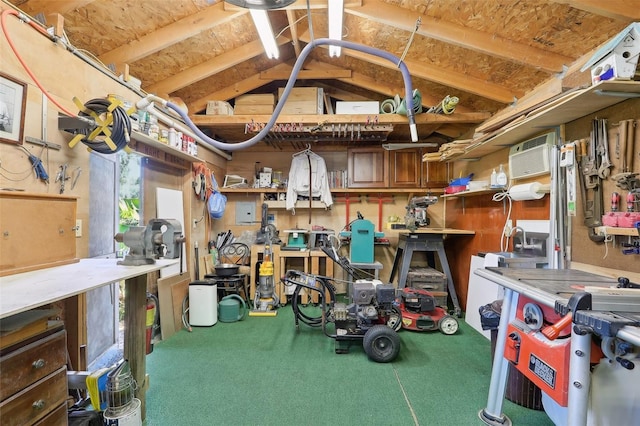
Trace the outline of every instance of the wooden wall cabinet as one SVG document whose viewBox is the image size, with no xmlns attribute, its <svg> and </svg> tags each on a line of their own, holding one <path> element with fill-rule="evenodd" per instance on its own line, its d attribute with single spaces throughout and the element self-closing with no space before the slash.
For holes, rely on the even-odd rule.
<svg viewBox="0 0 640 426">
<path fill-rule="evenodd" d="M 417 188 L 421 187 L 421 159 L 420 150 L 416 149 L 408 149 L 404 150 L 389 151 L 390 187 L 403 188 L 408 187 L 413 188 Z"/>
<path fill-rule="evenodd" d="M 389 186 L 393 188 L 443 188 L 447 186 L 449 181 L 449 164 L 444 162 L 422 162 L 422 155 L 427 151 L 419 149 L 406 149 L 406 150 L 389 151 Z"/>
<path fill-rule="evenodd" d="M 421 187 L 426 188 L 444 188 L 448 186 L 451 179 L 450 172 L 450 164 L 446 162 L 422 162 L 420 158 L 421 164 Z"/>
<path fill-rule="evenodd" d="M 77 198 L 72 196 L 5 191 L 0 191 L 0 276 L 18 273 L 60 265 L 77 262 L 76 253 L 76 238 L 75 234 Z"/>
<path fill-rule="evenodd" d="M 388 188 L 389 182 L 388 151 L 374 147 L 362 147 L 360 148 L 350 148 L 347 150 L 348 162 L 348 184 L 349 188 Z"/>
</svg>

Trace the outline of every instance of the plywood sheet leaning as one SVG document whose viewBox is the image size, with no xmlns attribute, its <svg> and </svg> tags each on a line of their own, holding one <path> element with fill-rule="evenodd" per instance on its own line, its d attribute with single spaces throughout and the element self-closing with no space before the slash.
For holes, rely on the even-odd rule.
<svg viewBox="0 0 640 426">
<path fill-rule="evenodd" d="M 161 336 L 163 340 L 168 338 L 182 328 L 182 323 L 181 317 L 182 313 L 182 302 L 187 295 L 190 278 L 188 274 L 178 274 L 169 277 L 158 279 L 158 294 L 160 313 L 160 318 Z"/>
</svg>

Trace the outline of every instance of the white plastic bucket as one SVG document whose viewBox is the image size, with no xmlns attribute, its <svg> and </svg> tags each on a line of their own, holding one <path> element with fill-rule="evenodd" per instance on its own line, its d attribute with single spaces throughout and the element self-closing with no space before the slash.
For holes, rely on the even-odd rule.
<svg viewBox="0 0 640 426">
<path fill-rule="evenodd" d="M 139 399 L 133 398 L 128 409 L 115 411 L 108 408 L 104 411 L 103 420 L 104 426 L 142 426 L 141 411 L 141 403 Z"/>
</svg>

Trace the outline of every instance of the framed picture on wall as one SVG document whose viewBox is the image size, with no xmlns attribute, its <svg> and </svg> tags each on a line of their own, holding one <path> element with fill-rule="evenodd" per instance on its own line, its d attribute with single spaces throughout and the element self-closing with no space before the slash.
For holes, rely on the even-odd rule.
<svg viewBox="0 0 640 426">
<path fill-rule="evenodd" d="M 16 144 L 22 144 L 23 138 L 27 85 L 5 74 L 0 73 L 0 142 Z"/>
</svg>

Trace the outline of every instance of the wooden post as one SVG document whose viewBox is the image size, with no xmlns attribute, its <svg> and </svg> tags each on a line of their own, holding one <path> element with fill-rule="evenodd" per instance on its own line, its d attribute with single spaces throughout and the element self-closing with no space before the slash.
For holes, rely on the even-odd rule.
<svg viewBox="0 0 640 426">
<path fill-rule="evenodd" d="M 124 358 L 129 361 L 133 377 L 137 384 L 136 395 L 141 402 L 141 417 L 143 421 L 146 416 L 146 396 L 147 384 L 145 379 L 146 373 L 146 348 L 145 344 L 146 334 L 146 286 L 147 280 L 146 273 L 142 275 L 130 278 L 125 281 L 125 305 Z"/>
</svg>

